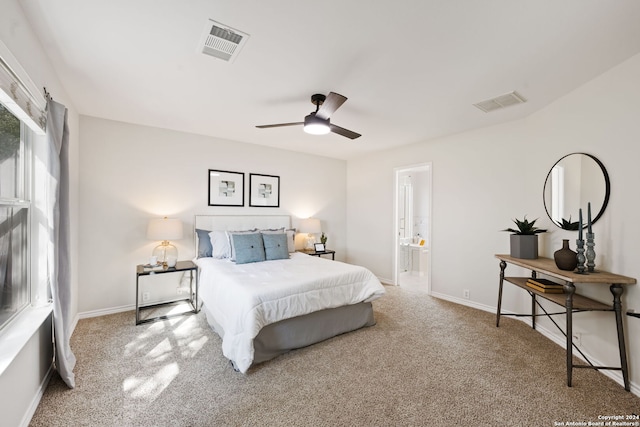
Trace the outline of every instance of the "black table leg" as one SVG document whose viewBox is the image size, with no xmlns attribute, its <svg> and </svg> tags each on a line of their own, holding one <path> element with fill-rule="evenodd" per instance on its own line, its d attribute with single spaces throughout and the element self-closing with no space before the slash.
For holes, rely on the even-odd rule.
<svg viewBox="0 0 640 427">
<path fill-rule="evenodd" d="M 139 301 L 139 275 L 136 275 L 136 295 L 135 312 L 136 310 L 135 317 L 136 324 L 137 326 L 140 322 L 140 318 Z"/>
<path fill-rule="evenodd" d="M 499 327 L 500 316 L 501 312 L 501 306 L 502 296 L 504 277 L 504 272 L 506 268 L 506 264 L 507 265 L 505 261 L 501 261 L 500 264 L 500 275 L 499 286 L 498 299 L 497 308 L 496 327 Z"/>
<path fill-rule="evenodd" d="M 572 385 L 572 374 L 573 364 L 572 355 L 573 351 L 572 336 L 572 324 L 573 302 L 573 295 L 576 289 L 574 284 L 570 282 L 566 282 L 564 285 L 564 290 L 566 294 L 566 300 L 565 304 L 566 312 L 566 348 L 567 380 L 567 384 L 570 388 Z"/>
<path fill-rule="evenodd" d="M 622 311 L 621 296 L 624 290 L 621 284 L 613 284 L 609 287 L 613 296 L 613 308 L 615 313 L 618 338 L 619 351 L 620 355 L 621 368 L 623 375 L 624 386 L 626 391 L 630 391 L 630 386 L 628 374 L 628 366 L 627 362 L 625 340 L 623 328 Z"/>
</svg>

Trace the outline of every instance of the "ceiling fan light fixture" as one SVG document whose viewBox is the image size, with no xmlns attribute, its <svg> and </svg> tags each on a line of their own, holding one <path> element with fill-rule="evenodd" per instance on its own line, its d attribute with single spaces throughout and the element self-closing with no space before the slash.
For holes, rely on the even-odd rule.
<svg viewBox="0 0 640 427">
<path fill-rule="evenodd" d="M 315 112 L 305 117 L 304 126 L 304 131 L 309 134 L 317 135 L 321 135 L 328 134 L 331 130 L 329 124 L 329 120 L 324 120 L 319 118 L 315 116 Z"/>
<path fill-rule="evenodd" d="M 316 107 L 316 111 L 311 113 L 305 117 L 304 122 L 278 123 L 280 124 L 261 125 L 255 126 L 258 128 L 269 128 L 291 126 L 304 125 L 303 130 L 307 133 L 317 135 L 323 135 L 332 132 L 339 135 L 354 140 L 362 135 L 352 131 L 330 123 L 330 117 L 348 98 L 334 92 L 330 92 L 328 96 L 317 94 L 312 95 L 311 101 Z"/>
</svg>

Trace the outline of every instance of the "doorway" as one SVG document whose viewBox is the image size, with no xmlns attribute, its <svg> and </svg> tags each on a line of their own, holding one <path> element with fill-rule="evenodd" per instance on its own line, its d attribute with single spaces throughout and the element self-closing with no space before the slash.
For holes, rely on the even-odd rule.
<svg viewBox="0 0 640 427">
<path fill-rule="evenodd" d="M 394 229 L 394 284 L 400 286 L 430 293 L 431 261 L 431 162 L 410 166 L 395 168 L 395 209 L 393 231 Z"/>
</svg>

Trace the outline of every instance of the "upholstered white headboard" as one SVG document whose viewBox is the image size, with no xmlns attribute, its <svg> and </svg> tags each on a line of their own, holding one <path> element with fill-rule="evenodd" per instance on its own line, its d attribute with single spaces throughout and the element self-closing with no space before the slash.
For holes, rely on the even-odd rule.
<svg viewBox="0 0 640 427">
<path fill-rule="evenodd" d="M 198 239 L 195 229 L 202 229 L 211 231 L 218 230 L 244 230 L 256 228 L 258 229 L 291 228 L 291 217 L 288 215 L 196 215 L 194 220 L 195 248 L 195 253 L 198 254 Z"/>
<path fill-rule="evenodd" d="M 196 228 L 210 230 L 243 230 L 255 228 L 261 229 L 278 228 L 283 227 L 290 228 L 291 223 L 291 219 L 289 215 L 196 215 L 194 223 Z"/>
</svg>

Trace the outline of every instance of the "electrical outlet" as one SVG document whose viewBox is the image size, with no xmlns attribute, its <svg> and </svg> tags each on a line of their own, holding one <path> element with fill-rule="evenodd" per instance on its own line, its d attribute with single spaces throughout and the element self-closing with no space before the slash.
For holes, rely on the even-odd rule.
<svg viewBox="0 0 640 427">
<path fill-rule="evenodd" d="M 468 289 L 464 289 L 463 292 L 463 297 L 466 299 L 470 299 L 470 291 Z"/>
<path fill-rule="evenodd" d="M 143 292 L 142 295 L 142 301 L 144 302 L 149 300 L 150 298 L 150 294 L 147 292 Z"/>
</svg>

